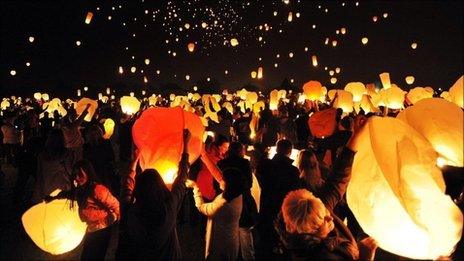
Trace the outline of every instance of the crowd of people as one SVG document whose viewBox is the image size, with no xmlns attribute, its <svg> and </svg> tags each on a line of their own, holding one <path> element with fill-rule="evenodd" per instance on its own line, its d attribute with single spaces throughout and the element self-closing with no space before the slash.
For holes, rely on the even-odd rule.
<svg viewBox="0 0 464 261">
<path fill-rule="evenodd" d="M 268 97 L 262 96 L 265 106 L 258 112 L 248 108 L 243 110 L 236 105 L 241 98 L 234 96 L 232 112 L 222 107 L 217 113 L 217 121 L 209 119 L 206 129 L 210 134 L 205 140 L 200 157 L 193 164 L 188 163 L 189 147 L 184 145 L 176 179 L 167 186 L 156 169 L 141 170 L 138 164 L 139 152 L 132 140 L 132 126 L 142 112 L 151 105 L 144 101 L 139 112 L 133 115 L 124 115 L 117 100 L 98 101 L 98 108 L 90 121 L 85 121 L 89 106 L 79 115 L 71 104 L 62 103 L 68 114 L 63 117 L 57 112 L 50 115 L 43 107 L 43 100 L 27 99 L 2 111 L 1 124 L 1 153 L 5 163 L 17 168 L 17 179 L 14 189 L 14 204 L 20 212 L 39 202 L 67 198 L 77 203 L 80 219 L 88 225 L 81 256 L 82 260 L 104 260 L 113 227 L 118 226 L 118 244 L 115 255 L 117 260 L 181 260 L 183 255 L 178 236 L 179 212 L 199 221 L 205 246 L 204 259 L 210 260 L 373 260 L 376 255 L 377 245 L 374 239 L 365 234 L 347 205 L 345 194 L 350 178 L 353 159 L 357 150 L 359 134 L 370 115 L 395 114 L 381 109 L 375 113 L 354 112 L 346 114 L 340 109 L 335 110 L 335 129 L 329 137 L 315 137 L 308 126 L 308 121 L 314 112 L 332 108 L 331 103 L 298 102 L 298 96 L 289 94 L 286 101 L 281 100 L 277 109 L 270 110 Z M 462 184 L 453 183 L 448 192 L 458 205 L 462 206 Z M 105 139 L 104 120 L 109 118 L 115 121 L 114 135 Z M 200 100 L 192 104 L 196 114 L 203 117 L 205 109 Z M 257 184 L 261 192 L 259 200 L 252 194 L 252 188 Z M 183 144 L 188 144 L 190 137 L 190 130 L 184 129 Z M 290 156 L 294 149 L 300 150 L 295 162 Z M 169 106 L 168 99 L 159 101 L 155 106 Z M 269 148 L 275 146 L 275 155 L 269 157 Z M 254 116 L 258 120 L 255 131 L 251 122 Z M 34 184 L 32 191 L 26 188 L 31 179 Z M 56 196 L 49 195 L 57 189 L 63 191 Z"/>
</svg>

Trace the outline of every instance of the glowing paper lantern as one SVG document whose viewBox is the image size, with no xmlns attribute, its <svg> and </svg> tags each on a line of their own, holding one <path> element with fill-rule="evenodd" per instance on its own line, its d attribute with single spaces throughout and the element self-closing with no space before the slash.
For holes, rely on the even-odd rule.
<svg viewBox="0 0 464 261">
<path fill-rule="evenodd" d="M 366 92 L 366 89 L 364 84 L 360 82 L 350 82 L 345 86 L 344 90 L 350 92 L 353 96 L 353 101 L 356 102 L 360 102 L 363 96 Z"/>
<path fill-rule="evenodd" d="M 88 113 L 84 119 L 85 121 L 90 122 L 95 112 L 98 107 L 98 105 L 97 101 L 87 98 L 81 98 L 75 105 L 76 113 L 79 115 L 81 115 L 88 104 L 90 104 L 90 106 L 88 110 Z"/>
<path fill-rule="evenodd" d="M 451 98 L 452 101 L 457 105 L 462 108 L 464 108 L 464 103 L 463 84 L 463 76 L 461 76 L 454 84 L 449 90 L 449 94 Z"/>
<path fill-rule="evenodd" d="M 251 74 L 251 78 L 255 79 L 257 76 L 257 75 L 256 71 L 252 71 Z"/>
<path fill-rule="evenodd" d="M 234 111 L 233 106 L 230 102 L 226 102 L 222 104 L 223 108 L 226 108 L 229 113 L 233 114 Z"/>
<path fill-rule="evenodd" d="M 293 14 L 294 13 L 290 12 L 288 14 L 287 20 L 288 22 L 292 22 L 293 18 Z"/>
<path fill-rule="evenodd" d="M 447 163 L 449 165 L 460 167 L 464 166 L 463 154 L 464 148 L 463 144 L 464 134 L 464 114 L 461 108 L 454 104 L 443 99 L 437 98 L 424 99 L 407 108 L 398 114 L 397 118 L 407 123 L 417 131 L 430 142 L 433 147 Z"/>
<path fill-rule="evenodd" d="M 411 44 L 411 48 L 414 49 L 418 48 L 417 47 L 417 42 L 416 44 L 415 42 Z"/>
<path fill-rule="evenodd" d="M 35 98 L 33 99 L 40 100 L 42 96 L 43 95 L 39 92 L 36 92 L 37 93 L 34 93 L 33 97 Z"/>
<path fill-rule="evenodd" d="M 358 150 L 355 156 L 352 171 L 352 176 L 347 189 L 347 201 L 349 206 L 363 230 L 377 241 L 379 247 L 397 255 L 415 259 L 436 259 L 440 256 L 447 256 L 452 252 L 462 233 L 463 219 L 462 213 L 449 196 L 444 194 L 445 184 L 440 170 L 435 164 L 437 155 L 429 143 L 411 127 L 400 120 L 388 117 L 371 117 L 359 138 Z"/>
<path fill-rule="evenodd" d="M 367 114 L 368 113 L 377 111 L 377 108 L 374 106 L 369 97 L 367 94 L 363 94 L 360 104 L 360 108 Z"/>
<path fill-rule="evenodd" d="M 123 113 L 127 114 L 128 115 L 132 115 L 136 113 L 137 113 L 140 108 L 141 103 L 140 102 L 137 98 L 130 96 L 122 96 L 120 100 L 120 105 Z"/>
<path fill-rule="evenodd" d="M 195 44 L 193 43 L 189 43 L 187 46 L 189 52 L 193 52 L 195 48 Z"/>
<path fill-rule="evenodd" d="M 272 110 L 277 110 L 278 106 L 279 98 L 279 92 L 277 90 L 273 90 L 272 92 L 271 90 L 270 96 L 269 109 Z"/>
<path fill-rule="evenodd" d="M 254 104 L 258 101 L 258 94 L 255 92 L 248 92 L 246 96 L 246 108 L 248 108 L 252 109 Z"/>
<path fill-rule="evenodd" d="M 368 38 L 367 37 L 363 37 L 361 40 L 362 44 L 365 45 L 368 43 Z"/>
<path fill-rule="evenodd" d="M 150 64 L 150 58 L 149 60 L 148 58 L 144 60 L 145 64 L 148 65 Z"/>
<path fill-rule="evenodd" d="M 140 151 L 140 158 L 139 163 L 142 170 L 153 168 L 158 171 L 166 184 L 172 184 L 177 175 L 178 167 L 183 149 L 183 129 L 189 129 L 191 136 L 188 144 L 189 162 L 193 163 L 200 155 L 202 147 L 202 142 L 204 127 L 199 117 L 193 113 L 185 111 L 178 107 L 174 108 L 150 108 L 144 111 L 139 118 L 135 121 L 132 132 L 134 143 Z"/>
<path fill-rule="evenodd" d="M 318 66 L 318 62 L 317 57 L 316 55 L 312 55 L 311 60 L 312 58 L 312 64 L 315 68 L 316 67 Z"/>
<path fill-rule="evenodd" d="M 344 113 L 351 113 L 353 110 L 353 96 L 350 92 L 342 90 L 338 90 L 337 92 L 337 96 L 333 106 L 335 108 L 340 108 L 342 109 Z"/>
<path fill-rule="evenodd" d="M 230 41 L 231 46 L 234 47 L 238 45 L 239 44 L 237 39 L 236 38 L 232 38 Z"/>
<path fill-rule="evenodd" d="M 306 98 L 312 101 L 314 101 L 319 100 L 319 99 L 323 93 L 323 91 L 321 83 L 318 81 L 309 81 L 303 85 L 303 93 L 305 94 Z"/>
<path fill-rule="evenodd" d="M 308 125 L 311 132 L 314 137 L 318 138 L 322 138 L 327 137 L 333 134 L 336 128 L 337 124 L 336 120 L 337 110 L 334 108 L 329 108 L 329 109 L 318 111 L 312 114 L 308 120 Z"/>
<path fill-rule="evenodd" d="M 414 83 L 415 79 L 414 76 L 407 76 L 405 79 L 406 83 L 410 85 Z"/>
<path fill-rule="evenodd" d="M 253 104 L 253 112 L 258 115 L 260 112 L 261 111 L 265 108 L 265 105 L 263 101 L 260 101 Z"/>
<path fill-rule="evenodd" d="M 433 96 L 433 93 L 430 92 L 425 89 L 426 88 L 420 87 L 416 87 L 412 89 L 411 89 L 406 96 L 411 103 L 414 104 L 423 99 L 430 98 L 434 97 Z"/>
<path fill-rule="evenodd" d="M 91 21 L 93 17 L 93 13 L 92 12 L 88 12 L 86 16 L 85 21 L 86 24 L 90 24 Z"/>
<path fill-rule="evenodd" d="M 331 85 L 332 84 L 336 84 L 337 80 L 337 78 L 335 77 L 331 77 L 330 80 Z"/>
<path fill-rule="evenodd" d="M 258 69 L 257 77 L 258 79 L 262 79 L 263 77 L 263 69 L 264 68 L 260 67 Z"/>
<path fill-rule="evenodd" d="M 394 84 L 392 84 L 390 89 L 383 89 L 379 92 L 386 106 L 391 109 L 400 109 L 404 108 L 404 102 L 405 94 L 406 92 L 401 89 Z"/>
<path fill-rule="evenodd" d="M 62 254 L 70 251 L 76 248 L 82 240 L 86 232 L 87 227 L 86 223 L 82 222 L 80 219 L 76 202 L 74 202 L 74 208 L 70 210 L 70 201 L 65 199 L 60 199 L 58 200 L 54 200 L 48 203 L 43 202 L 32 207 L 25 212 L 22 217 L 22 223 L 26 232 L 36 245 L 43 250 L 54 255 Z"/>
<path fill-rule="evenodd" d="M 9 106 L 10 108 L 10 104 L 9 100 L 6 99 L 4 100 L 0 103 L 0 106 L 1 110 L 6 110 Z"/>
<path fill-rule="evenodd" d="M 103 138 L 106 139 L 110 139 L 113 134 L 115 125 L 115 122 L 110 118 L 109 118 L 105 120 L 103 124 L 105 133 L 104 132 Z"/>
<path fill-rule="evenodd" d="M 390 88 L 391 86 L 390 76 L 388 72 L 383 72 L 385 73 L 381 73 L 379 76 L 381 80 L 383 88 L 386 89 Z"/>
</svg>

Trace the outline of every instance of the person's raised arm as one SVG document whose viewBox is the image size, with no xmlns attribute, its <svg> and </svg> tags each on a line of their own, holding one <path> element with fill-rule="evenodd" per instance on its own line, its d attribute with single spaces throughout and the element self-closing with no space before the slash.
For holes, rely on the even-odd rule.
<svg viewBox="0 0 464 261">
<path fill-rule="evenodd" d="M 179 199 L 178 202 L 181 199 L 185 191 L 185 183 L 187 176 L 189 165 L 188 158 L 189 160 L 188 149 L 188 143 L 190 139 L 191 135 L 189 130 L 184 128 L 183 133 L 183 151 L 180 162 L 179 163 L 177 176 L 173 183 L 171 193 L 175 198 Z"/>
<path fill-rule="evenodd" d="M 345 148 L 344 148 L 335 162 L 333 168 L 333 173 L 329 177 L 323 188 L 320 197 L 323 202 L 328 209 L 332 210 L 341 199 L 345 193 L 351 176 L 351 167 L 353 163 L 354 156 L 358 148 L 360 134 L 364 129 L 365 124 L 367 120 L 364 116 L 358 115 L 355 119 L 353 127 L 353 133 Z"/>
<path fill-rule="evenodd" d="M 121 200 L 123 204 L 128 204 L 132 203 L 132 194 L 135 187 L 135 179 L 138 162 L 140 158 L 140 151 L 136 148 L 134 151 L 133 155 L 133 159 L 130 165 L 130 168 L 128 174 L 127 172 L 127 176 L 123 177 L 121 192 Z"/>
<path fill-rule="evenodd" d="M 205 203 L 204 201 L 197 185 L 194 181 L 190 180 L 187 180 L 186 183 L 187 187 L 192 188 L 193 188 L 193 190 L 195 205 L 199 211 L 200 212 L 205 215 L 209 217 L 214 216 L 218 210 L 222 208 L 226 202 L 226 201 L 222 196 L 222 194 L 217 197 L 214 201 L 209 203 Z"/>
</svg>

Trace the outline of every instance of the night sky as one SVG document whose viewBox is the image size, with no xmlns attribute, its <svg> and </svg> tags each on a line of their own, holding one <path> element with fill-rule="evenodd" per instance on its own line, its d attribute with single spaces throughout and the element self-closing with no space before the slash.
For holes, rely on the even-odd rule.
<svg viewBox="0 0 464 261">
<path fill-rule="evenodd" d="M 119 1 L 15 1 L 1 1 L 0 72 L 0 95 L 32 95 L 35 91 L 49 92 L 53 95 L 75 95 L 76 90 L 88 86 L 92 96 L 110 86 L 125 95 L 130 90 L 144 89 L 157 93 L 169 83 L 177 84 L 190 91 L 196 84 L 202 92 L 210 91 L 203 86 L 214 84 L 222 88 L 236 89 L 247 84 L 254 84 L 264 91 L 278 87 L 286 77 L 299 89 L 308 80 L 318 80 L 329 89 L 342 88 L 349 82 L 356 81 L 367 83 L 378 82 L 380 72 L 390 72 L 392 81 L 404 89 L 417 86 L 447 89 L 463 74 L 463 4 L 459 1 L 358 1 L 328 1 L 280 0 L 270 1 L 200 0 L 178 1 L 147 0 Z M 252 79 L 250 74 L 261 66 L 263 70 L 263 79 Z M 416 78 L 412 86 L 406 85 L 405 78 L 409 74 Z M 88 11 L 94 13 L 91 22 L 86 25 L 85 20 Z M 190 43 L 195 43 L 195 50 L 191 54 L 186 47 Z M 314 67 L 311 61 L 313 55 L 317 56 L 318 66 Z M 231 46 L 231 38 L 238 39 L 238 46 Z M 369 38 L 366 46 L 361 43 L 362 37 Z M 341 73 L 328 74 L 337 67 Z M 332 77 L 338 78 L 335 84 L 330 83 Z M 293 20 L 289 22 L 289 12 L 292 12 Z M 411 43 L 417 43 L 416 50 L 411 47 Z M 135 74 L 131 72 L 131 66 L 136 68 Z M 341 34 L 341 28 L 345 28 L 346 34 Z M 31 35 L 35 41 L 28 41 Z M 17 75 L 10 75 L 13 69 Z M 334 39 L 338 45 L 332 46 Z M 78 47 L 76 41 L 82 42 Z"/>
</svg>

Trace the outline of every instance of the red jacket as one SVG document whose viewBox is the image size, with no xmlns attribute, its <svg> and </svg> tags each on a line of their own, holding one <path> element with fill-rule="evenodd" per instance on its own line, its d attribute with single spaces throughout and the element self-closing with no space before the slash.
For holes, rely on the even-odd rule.
<svg viewBox="0 0 464 261">
<path fill-rule="evenodd" d="M 104 185 L 96 184 L 93 190 L 90 195 L 86 200 L 84 204 L 79 204 L 79 213 L 81 220 L 87 223 L 88 227 L 87 231 L 92 232 L 107 227 L 113 223 L 120 218 L 120 213 L 119 202 Z"/>
</svg>

